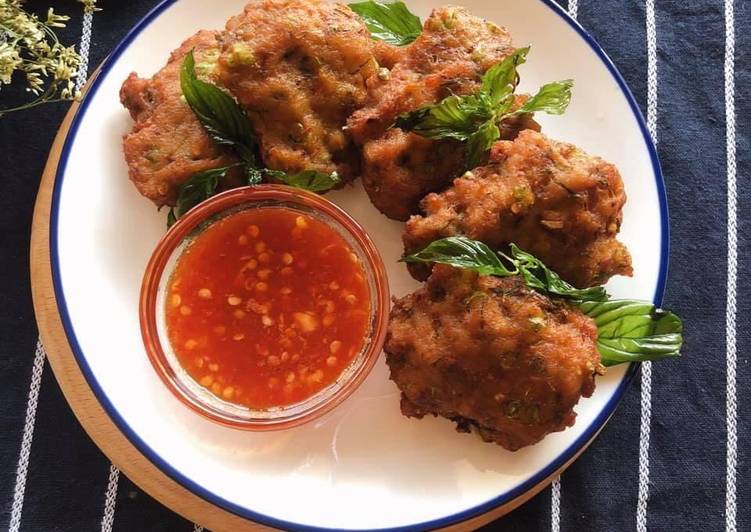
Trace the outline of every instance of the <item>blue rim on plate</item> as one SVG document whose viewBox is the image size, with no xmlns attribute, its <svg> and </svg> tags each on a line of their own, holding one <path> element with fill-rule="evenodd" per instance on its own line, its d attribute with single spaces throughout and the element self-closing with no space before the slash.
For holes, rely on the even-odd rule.
<svg viewBox="0 0 751 532">
<path fill-rule="evenodd" d="M 77 362 L 88 384 L 109 416 L 126 437 L 145 457 L 170 478 L 194 494 L 215 505 L 238 516 L 272 527 L 312 531 L 328 531 L 337 529 L 317 527 L 287 521 L 261 514 L 226 500 L 202 487 L 178 471 L 144 442 L 125 421 L 106 396 L 93 374 L 82 352 L 71 323 L 61 283 L 58 252 L 58 222 L 60 191 L 72 143 L 91 100 L 96 93 L 104 76 L 119 57 L 142 31 L 167 8 L 179 0 L 164 0 L 134 26 L 103 63 L 99 73 L 90 86 L 73 120 L 65 141 L 57 169 L 51 205 L 50 234 L 50 258 L 54 290 L 63 327 Z M 613 413 L 640 365 L 632 363 L 611 398 L 591 425 L 562 453 L 546 467 L 515 488 L 476 506 L 448 516 L 425 522 L 378 530 L 393 531 L 441 528 L 462 522 L 490 511 L 521 496 L 551 475 L 573 457 L 604 425 Z M 638 124 L 649 153 L 655 177 L 660 210 L 661 232 L 659 276 L 653 301 L 659 306 L 662 302 L 668 268 L 669 242 L 668 208 L 664 181 L 656 149 L 634 97 L 623 78 L 610 59 L 594 39 L 553 0 L 538 0 L 564 20 L 585 41 L 601 60 L 617 83 L 627 101 Z"/>
</svg>

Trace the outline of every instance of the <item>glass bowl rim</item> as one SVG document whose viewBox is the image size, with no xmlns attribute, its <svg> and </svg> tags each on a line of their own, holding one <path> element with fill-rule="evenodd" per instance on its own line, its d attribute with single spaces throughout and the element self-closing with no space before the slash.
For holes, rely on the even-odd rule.
<svg viewBox="0 0 751 532">
<path fill-rule="evenodd" d="M 161 238 L 151 255 L 143 277 L 139 301 L 139 315 L 142 340 L 150 362 L 160 379 L 179 401 L 203 417 L 225 426 L 252 431 L 280 430 L 300 425 L 319 418 L 343 402 L 365 381 L 380 355 L 385 341 L 390 303 L 390 293 L 385 266 L 376 245 L 360 224 L 339 206 L 317 194 L 305 190 L 284 185 L 264 184 L 231 189 L 216 195 L 193 208 L 177 220 Z M 243 205 L 250 206 L 256 202 L 284 203 L 304 206 L 332 219 L 354 239 L 362 251 L 367 263 L 363 268 L 374 284 L 374 315 L 371 315 L 372 328 L 369 345 L 364 350 L 362 362 L 330 397 L 293 417 L 244 419 L 220 415 L 207 407 L 199 398 L 190 396 L 176 382 L 160 340 L 157 322 L 157 302 L 160 284 L 169 261 L 178 247 L 203 222 L 221 213 Z"/>
</svg>

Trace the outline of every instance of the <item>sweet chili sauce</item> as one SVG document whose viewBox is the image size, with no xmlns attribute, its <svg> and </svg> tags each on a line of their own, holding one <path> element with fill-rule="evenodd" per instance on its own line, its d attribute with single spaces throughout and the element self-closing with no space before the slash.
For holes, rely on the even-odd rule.
<svg viewBox="0 0 751 532">
<path fill-rule="evenodd" d="M 368 284 L 361 262 L 341 235 L 321 220 L 283 207 L 261 207 L 232 214 L 212 224 L 189 245 L 181 256 L 169 281 L 165 304 L 168 336 L 173 349 L 183 368 L 202 386 L 224 400 L 256 409 L 287 405 L 306 399 L 335 381 L 361 349 L 368 331 L 370 302 Z"/>
</svg>

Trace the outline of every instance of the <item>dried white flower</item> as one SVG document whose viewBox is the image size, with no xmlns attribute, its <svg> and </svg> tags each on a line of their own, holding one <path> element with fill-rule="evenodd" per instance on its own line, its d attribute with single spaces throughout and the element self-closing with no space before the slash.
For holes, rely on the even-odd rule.
<svg viewBox="0 0 751 532">
<path fill-rule="evenodd" d="M 10 84 L 12 75 L 15 70 L 18 69 L 22 61 L 17 50 L 10 43 L 4 42 L 0 42 L 0 84 Z"/>
<path fill-rule="evenodd" d="M 27 72 L 26 75 L 27 88 L 26 90 L 35 94 L 38 95 L 42 92 L 44 83 L 39 73 L 37 72 Z"/>
<path fill-rule="evenodd" d="M 45 24 L 49 27 L 65 27 L 65 23 L 71 18 L 68 16 L 55 14 L 53 8 L 49 8 L 47 14 L 47 19 Z"/>
<path fill-rule="evenodd" d="M 56 14 L 52 8 L 47 11 L 45 21 L 40 20 L 38 16 L 23 10 L 22 0 L 0 0 L 0 88 L 13 82 L 13 74 L 17 72 L 25 78 L 27 91 L 37 96 L 34 100 L 15 107 L 3 109 L 0 101 L 0 117 L 9 112 L 29 108 L 43 103 L 80 98 L 80 92 L 75 89 L 76 78 L 86 72 L 79 72 L 82 60 L 73 46 L 65 47 L 58 40 L 52 28 L 64 27 L 70 17 Z M 85 12 L 97 11 L 96 0 L 78 0 L 84 7 Z"/>
<path fill-rule="evenodd" d="M 100 11 L 101 9 L 96 7 L 96 0 L 77 0 L 84 5 L 84 11 L 87 13 L 92 13 L 96 11 Z"/>
</svg>

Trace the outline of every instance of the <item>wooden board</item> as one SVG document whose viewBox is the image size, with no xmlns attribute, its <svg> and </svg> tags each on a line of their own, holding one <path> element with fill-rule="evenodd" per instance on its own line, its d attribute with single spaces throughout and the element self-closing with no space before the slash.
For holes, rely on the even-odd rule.
<svg viewBox="0 0 751 532">
<path fill-rule="evenodd" d="M 32 294 L 39 331 L 55 376 L 67 400 L 83 428 L 107 457 L 132 481 L 150 495 L 185 518 L 214 531 L 250 531 L 269 530 L 268 527 L 247 520 L 220 508 L 192 493 L 168 477 L 137 450 L 117 427 L 98 401 L 86 381 L 74 356 L 63 328 L 57 305 L 53 286 L 50 262 L 49 227 L 52 194 L 60 155 L 73 118 L 79 106 L 75 102 L 63 121 L 50 151 L 37 196 L 32 227 L 30 255 Z M 595 435 L 579 452 L 556 472 L 516 499 L 481 515 L 444 529 L 454 531 L 473 530 L 515 509 L 545 488 L 580 455 L 597 435 Z"/>
</svg>

